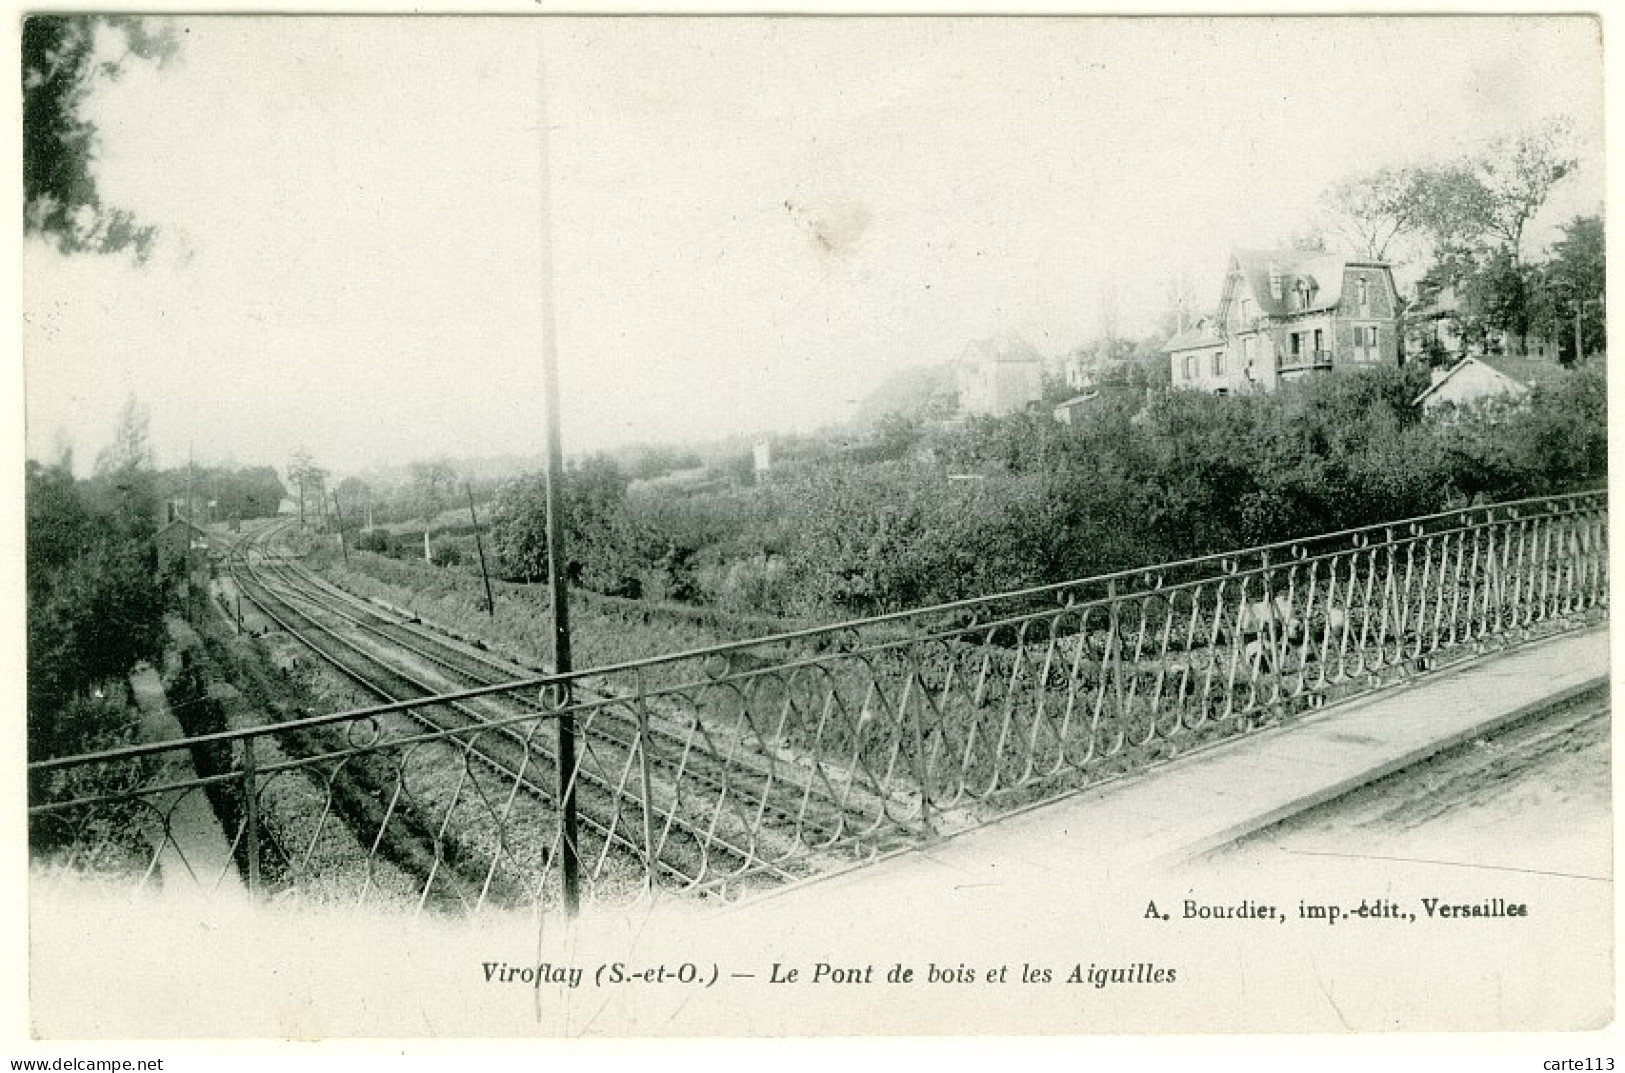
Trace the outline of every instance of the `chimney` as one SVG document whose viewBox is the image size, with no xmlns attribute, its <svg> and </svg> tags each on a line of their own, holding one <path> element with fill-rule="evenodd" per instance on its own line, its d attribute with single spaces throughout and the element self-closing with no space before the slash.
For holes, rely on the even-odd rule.
<svg viewBox="0 0 1625 1073">
<path fill-rule="evenodd" d="M 1269 284 L 1271 296 L 1274 300 L 1279 301 L 1283 298 L 1283 277 L 1281 269 L 1278 263 L 1272 261 L 1269 265 Z"/>
</svg>

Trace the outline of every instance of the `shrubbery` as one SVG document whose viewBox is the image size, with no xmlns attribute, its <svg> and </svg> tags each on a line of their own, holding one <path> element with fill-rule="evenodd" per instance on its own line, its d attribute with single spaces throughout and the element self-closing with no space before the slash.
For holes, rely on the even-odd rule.
<svg viewBox="0 0 1625 1073">
<path fill-rule="evenodd" d="M 155 537 L 157 508 L 149 471 L 132 466 L 110 469 L 87 481 L 74 479 L 68 460 L 51 466 L 29 461 L 26 469 L 28 644 L 28 746 L 31 759 L 93 748 L 115 729 L 121 714 L 107 701 L 122 694 L 122 678 L 138 661 L 154 659 L 162 650 L 165 585 L 159 574 Z"/>
<path fill-rule="evenodd" d="M 1041 414 L 1020 414 L 917 434 L 910 459 L 857 464 L 851 457 L 805 466 L 755 487 L 691 494 L 669 488 L 628 493 L 626 480 L 604 459 L 570 472 L 572 579 L 596 591 L 705 604 L 733 612 L 823 617 L 879 613 L 1436 512 L 1453 506 L 1593 487 L 1606 480 L 1606 383 L 1599 364 L 1564 375 L 1521 401 L 1425 417 L 1412 403 L 1429 382 L 1426 368 L 1418 365 L 1321 378 L 1266 394 L 1220 397 L 1194 392 L 1107 395 L 1075 425 L 1062 425 Z M 493 516 L 493 537 L 509 576 L 545 578 L 540 482 L 532 478 L 505 491 Z"/>
</svg>

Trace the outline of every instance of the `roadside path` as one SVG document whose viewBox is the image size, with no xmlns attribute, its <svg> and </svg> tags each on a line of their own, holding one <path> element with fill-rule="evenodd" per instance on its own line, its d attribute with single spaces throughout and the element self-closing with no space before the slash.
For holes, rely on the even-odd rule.
<svg viewBox="0 0 1625 1073">
<path fill-rule="evenodd" d="M 167 836 L 159 850 L 159 873 L 167 888 L 194 886 L 205 893 L 243 892 L 242 883 L 230 849 L 230 843 L 202 789 L 193 789 L 175 798 L 153 798 L 154 803 L 166 807 L 173 801 L 168 817 Z M 141 741 L 157 742 L 185 738 L 183 729 L 169 707 L 158 672 L 145 663 L 129 676 L 132 693 L 141 712 Z M 189 751 L 179 750 L 156 755 L 152 762 L 158 766 L 155 781 L 165 783 L 199 778 Z"/>
</svg>

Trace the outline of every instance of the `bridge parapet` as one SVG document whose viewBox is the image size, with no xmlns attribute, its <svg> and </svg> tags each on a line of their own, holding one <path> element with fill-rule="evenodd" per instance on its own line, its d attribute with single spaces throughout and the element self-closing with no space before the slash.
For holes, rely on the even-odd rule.
<svg viewBox="0 0 1625 1073">
<path fill-rule="evenodd" d="M 150 879 L 164 850 L 181 848 L 171 819 L 187 794 L 208 794 L 227 825 L 239 866 L 254 885 L 295 895 L 412 898 L 420 905 L 473 911 L 490 904 L 552 905 L 560 896 L 560 856 L 567 837 L 580 848 L 590 893 L 607 902 L 654 886 L 740 892 L 906 848 L 1092 783 L 1135 773 L 1349 696 L 1607 616 L 1607 494 L 1596 492 L 1479 507 L 552 677 L 527 679 L 180 742 L 30 764 L 35 849 L 131 862 Z M 551 733 L 561 711 L 575 716 L 579 757 L 569 776 L 585 825 L 572 835 L 559 830 Z M 201 777 L 157 786 L 142 775 L 149 757 L 190 749 Z"/>
</svg>

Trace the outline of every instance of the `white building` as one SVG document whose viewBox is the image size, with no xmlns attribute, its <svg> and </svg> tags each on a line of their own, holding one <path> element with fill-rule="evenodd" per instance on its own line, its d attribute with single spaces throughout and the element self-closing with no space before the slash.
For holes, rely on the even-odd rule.
<svg viewBox="0 0 1625 1073">
<path fill-rule="evenodd" d="M 1020 411 L 1042 398 L 1043 359 L 1031 345 L 1014 335 L 970 343 L 961 355 L 956 371 L 960 413 L 969 416 L 998 416 Z"/>
</svg>

